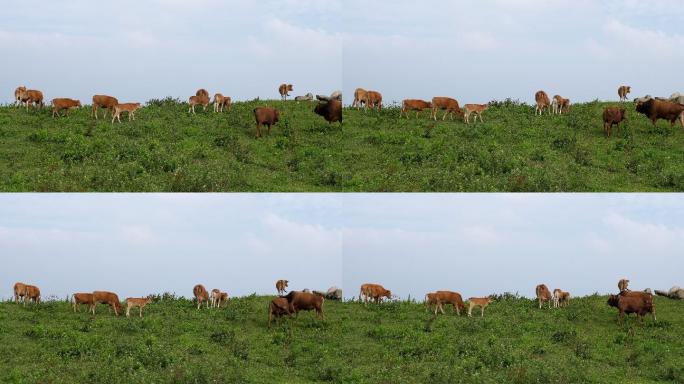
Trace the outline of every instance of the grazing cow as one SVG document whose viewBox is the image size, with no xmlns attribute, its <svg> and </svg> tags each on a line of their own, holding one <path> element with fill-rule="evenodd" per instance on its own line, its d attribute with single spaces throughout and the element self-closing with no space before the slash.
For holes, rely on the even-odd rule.
<svg viewBox="0 0 684 384">
<path fill-rule="evenodd" d="M 271 127 L 276 124 L 279 120 L 279 111 L 273 108 L 267 107 L 258 107 L 253 110 L 256 122 L 256 138 L 262 137 L 261 132 L 261 126 L 265 124 L 268 128 L 268 133 L 270 136 Z"/>
<path fill-rule="evenodd" d="M 277 290 L 278 295 L 283 295 L 286 291 L 286 289 L 288 286 L 289 281 L 287 280 L 278 280 L 275 285 Z"/>
<path fill-rule="evenodd" d="M 228 294 L 217 289 L 212 289 L 210 299 L 212 308 L 220 308 L 222 303 L 227 303 L 227 302 L 229 298 Z"/>
<path fill-rule="evenodd" d="M 543 114 L 543 110 L 545 109 L 549 109 L 550 105 L 550 101 L 548 95 L 542 90 L 535 92 L 535 100 L 536 104 L 535 109 L 535 116 L 537 113 L 541 116 Z"/>
<path fill-rule="evenodd" d="M 231 105 L 232 101 L 231 97 L 227 96 L 224 96 L 220 93 L 216 93 L 214 96 L 213 102 L 215 114 L 216 113 L 222 112 L 224 107 L 226 107 L 228 112 L 230 112 Z"/>
<path fill-rule="evenodd" d="M 652 314 L 654 321 L 656 320 L 655 306 L 651 295 L 643 292 L 636 292 L 626 291 L 616 295 L 610 295 L 607 301 L 608 305 L 619 309 L 618 318 L 619 325 L 623 323 L 624 314 L 636 313 L 637 317 L 640 322 L 643 322 L 643 316 L 648 313 Z"/>
<path fill-rule="evenodd" d="M 358 108 L 359 110 L 362 104 L 364 105 L 364 109 L 365 111 L 367 96 L 367 92 L 365 89 L 361 88 L 357 88 L 354 93 L 354 100 L 352 104 L 352 107 L 356 107 L 358 111 Z"/>
<path fill-rule="evenodd" d="M 143 318 L 142 317 L 142 312 L 144 307 L 148 304 L 152 302 L 152 298 L 149 296 L 145 298 L 134 298 L 130 297 L 126 299 L 127 307 L 126 313 L 126 317 L 130 317 L 130 310 L 135 307 L 139 307 L 139 317 Z"/>
<path fill-rule="evenodd" d="M 323 296 L 318 295 L 311 293 L 292 291 L 285 296 L 290 306 L 291 312 L 292 310 L 297 317 L 298 312 L 304 310 L 304 311 L 315 310 L 318 317 L 324 320 L 323 304 L 325 300 Z"/>
<path fill-rule="evenodd" d="M 281 100 L 286 100 L 289 95 L 290 97 L 289 92 L 293 91 L 293 85 L 291 84 L 286 84 L 284 83 L 279 86 L 278 90 L 281 97 Z"/>
<path fill-rule="evenodd" d="M 25 305 L 32 302 L 35 304 L 39 304 L 41 300 L 41 294 L 40 290 L 37 286 L 31 285 L 25 285 L 24 304 Z"/>
<path fill-rule="evenodd" d="M 684 128 L 684 105 L 663 100 L 655 99 L 648 99 L 650 100 L 637 102 L 636 111 L 643 114 L 649 118 L 655 127 L 657 119 L 669 120 L 673 128 L 678 118 Z"/>
<path fill-rule="evenodd" d="M 22 302 L 25 300 L 26 288 L 26 284 L 20 282 L 16 282 L 13 287 L 14 293 L 15 303 L 18 304 L 21 300 Z"/>
<path fill-rule="evenodd" d="M 373 300 L 376 304 L 380 303 L 382 297 L 391 298 L 391 291 L 384 288 L 383 285 L 366 283 L 366 284 L 361 285 L 360 292 L 360 300 L 364 300 L 366 306 L 369 298 Z"/>
<path fill-rule="evenodd" d="M 314 111 L 317 114 L 323 117 L 330 125 L 334 122 L 340 122 L 342 125 L 342 102 L 338 100 L 334 99 L 328 101 L 322 100 L 315 106 Z"/>
<path fill-rule="evenodd" d="M 450 114 L 452 121 L 454 113 L 458 114 L 459 116 L 464 117 L 464 113 L 461 109 L 457 100 L 452 98 L 446 97 L 433 97 L 431 101 L 432 103 L 432 118 L 437 121 L 437 110 L 446 110 L 441 120 L 445 120 L 446 116 Z"/>
<path fill-rule="evenodd" d="M 481 317 L 483 317 L 485 308 L 493 301 L 490 297 L 480 298 L 478 298 L 472 297 L 467 300 L 469 301 L 468 316 L 471 317 L 473 308 L 478 307 L 478 305 L 481 309 Z"/>
<path fill-rule="evenodd" d="M 630 280 L 623 278 L 624 279 L 620 279 L 618 283 L 619 292 L 621 293 L 625 291 L 628 291 L 628 285 L 630 281 Z"/>
<path fill-rule="evenodd" d="M 402 103 L 402 108 L 400 112 L 400 119 L 404 114 L 409 120 L 408 112 L 414 110 L 416 111 L 416 118 L 418 118 L 419 113 L 426 109 L 431 109 L 433 103 L 418 99 L 405 99 Z"/>
<path fill-rule="evenodd" d="M 119 103 L 117 98 L 111 96 L 105 95 L 94 95 L 92 98 L 92 114 L 97 120 L 98 118 L 97 111 L 98 107 L 105 109 L 104 116 L 105 118 L 108 110 L 112 115 L 114 112 L 114 107 Z"/>
<path fill-rule="evenodd" d="M 365 108 L 377 109 L 379 112 L 382 108 L 382 96 L 380 92 L 374 91 L 367 91 L 366 94 L 366 103 Z"/>
<path fill-rule="evenodd" d="M 81 107 L 81 103 L 80 100 L 76 100 L 67 98 L 56 98 L 51 100 L 52 108 L 52 117 L 60 116 L 59 112 L 66 109 L 65 116 L 68 116 L 69 110 L 74 108 Z"/>
<path fill-rule="evenodd" d="M 136 110 L 141 108 L 141 103 L 124 103 L 122 104 L 118 104 L 114 106 L 114 110 L 113 114 L 112 125 L 115 119 L 120 123 L 121 123 L 120 119 L 120 115 L 124 112 L 128 112 L 128 121 L 135 120 L 134 114 Z"/>
<path fill-rule="evenodd" d="M 14 102 L 15 107 L 17 107 L 21 105 L 22 101 L 22 96 L 26 91 L 27 90 L 25 86 L 20 86 L 15 89 L 14 93 L 15 103 Z"/>
<path fill-rule="evenodd" d="M 624 108 L 612 107 L 606 107 L 603 112 L 604 130 L 606 137 L 610 138 L 612 133 L 612 129 L 613 125 L 618 125 L 626 118 L 626 112 Z"/>
<path fill-rule="evenodd" d="M 88 312 L 92 312 L 94 315 L 95 307 L 95 301 L 93 293 L 74 293 L 72 296 L 72 303 L 73 311 L 75 312 L 78 310 L 80 313 L 80 304 L 88 305 Z"/>
<path fill-rule="evenodd" d="M 565 113 L 569 112 L 570 104 L 570 100 L 566 98 L 564 98 L 558 95 L 554 95 L 552 102 L 552 110 L 553 114 L 562 114 L 565 109 Z"/>
<path fill-rule="evenodd" d="M 553 298 L 554 308 L 564 307 L 565 306 L 569 305 L 570 296 L 570 292 L 565 292 L 557 288 L 555 288 L 553 294 Z"/>
<path fill-rule="evenodd" d="M 203 111 L 206 111 L 208 104 L 209 106 L 210 100 L 208 94 L 200 93 L 200 91 L 207 92 L 202 89 L 197 91 L 197 95 L 189 97 L 189 105 L 190 105 L 188 113 L 196 114 L 195 109 L 195 105 L 203 105 Z"/>
<path fill-rule="evenodd" d="M 620 98 L 620 101 L 625 101 L 627 100 L 627 96 L 631 91 L 631 86 L 623 86 L 625 85 L 618 87 L 618 94 Z"/>
<path fill-rule="evenodd" d="M 465 104 L 464 107 L 464 121 L 469 125 L 469 116 L 474 113 L 474 121 L 477 122 L 478 116 L 483 124 L 482 113 L 488 108 L 488 104 Z"/>
<path fill-rule="evenodd" d="M 552 297 L 550 292 L 548 288 L 545 284 L 541 284 L 537 285 L 535 290 L 537 299 L 538 299 L 539 303 L 539 308 L 541 309 L 544 303 L 548 301 L 549 305 L 549 308 L 551 308 L 551 301 Z"/>
<path fill-rule="evenodd" d="M 448 304 L 452 304 L 454 312 L 458 315 L 460 315 L 461 310 L 465 310 L 465 306 L 460 293 L 455 292 L 451 291 L 438 291 L 431 293 L 426 294 L 426 306 L 430 306 L 435 305 L 435 315 L 439 309 L 443 315 L 445 312 L 442 305 Z"/>
<path fill-rule="evenodd" d="M 194 286 L 193 290 L 193 294 L 195 298 L 197 301 L 197 309 L 199 310 L 203 301 L 207 302 L 206 303 L 207 308 L 209 308 L 209 295 L 205 287 L 201 284 L 198 284 Z"/>
<path fill-rule="evenodd" d="M 19 91 L 18 95 L 20 102 L 25 103 L 27 112 L 30 104 L 36 107 L 44 107 L 44 97 L 42 92 L 38 90 L 32 90 L 26 89 L 21 87 L 14 91 L 16 92 Z M 15 94 L 15 101 L 17 96 Z"/>
<path fill-rule="evenodd" d="M 118 295 L 112 292 L 104 291 L 93 291 L 94 306 L 101 303 L 102 304 L 109 305 L 114 311 L 117 317 L 121 311 L 122 313 L 122 307 Z M 93 315 L 95 312 L 95 307 L 93 307 Z"/>
<path fill-rule="evenodd" d="M 295 97 L 295 101 L 312 101 L 313 99 L 313 94 L 311 93 L 307 93 L 306 95 L 302 96 L 297 96 Z"/>
<path fill-rule="evenodd" d="M 294 311 L 287 298 L 283 297 L 279 297 L 274 299 L 269 303 L 268 314 L 268 325 L 270 329 L 273 317 L 278 318 L 285 315 L 291 316 L 294 312 Z"/>
</svg>

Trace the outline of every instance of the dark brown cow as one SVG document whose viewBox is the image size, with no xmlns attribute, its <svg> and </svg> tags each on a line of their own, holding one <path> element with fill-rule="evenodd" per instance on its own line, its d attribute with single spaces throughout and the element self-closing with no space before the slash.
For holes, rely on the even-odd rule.
<svg viewBox="0 0 684 384">
<path fill-rule="evenodd" d="M 279 86 L 278 90 L 282 100 L 287 100 L 288 95 L 289 97 L 289 92 L 293 91 L 293 85 L 291 84 L 286 84 L 284 83 Z"/>
<path fill-rule="evenodd" d="M 623 86 L 625 85 L 618 87 L 618 94 L 620 98 L 620 101 L 625 101 L 627 100 L 627 96 L 631 91 L 631 87 L 629 86 Z"/>
<path fill-rule="evenodd" d="M 457 100 L 452 98 L 446 97 L 433 97 L 431 102 L 432 104 L 432 118 L 437 121 L 437 110 L 445 110 L 442 120 L 446 120 L 446 116 L 450 114 L 450 118 L 453 119 L 455 113 L 459 115 L 462 119 L 464 117 L 464 113 L 461 109 Z"/>
<path fill-rule="evenodd" d="M 542 90 L 535 92 L 535 100 L 536 104 L 535 109 L 535 116 L 537 113 L 542 116 L 544 108 L 549 109 L 550 107 L 550 100 L 547 94 Z"/>
<path fill-rule="evenodd" d="M 338 100 L 331 100 L 329 101 L 321 101 L 315 106 L 314 111 L 317 114 L 325 118 L 325 119 L 330 125 L 334 122 L 338 122 L 342 123 L 342 102 Z"/>
<path fill-rule="evenodd" d="M 94 305 L 99 304 L 103 304 L 108 305 L 114 310 L 116 317 L 123 311 L 118 295 L 112 292 L 104 291 L 94 291 L 93 293 Z M 95 309 L 93 306 L 93 314 L 95 313 Z"/>
<path fill-rule="evenodd" d="M 81 107 L 81 101 L 67 98 L 56 98 L 51 101 L 52 107 L 52 117 L 60 116 L 59 112 L 66 109 L 65 116 L 68 116 L 69 110 L 74 108 Z"/>
<path fill-rule="evenodd" d="M 366 103 L 365 108 L 377 109 L 378 111 L 382 109 L 382 95 L 380 92 L 374 91 L 367 91 L 366 96 Z"/>
<path fill-rule="evenodd" d="M 74 293 L 72 299 L 72 303 L 73 311 L 75 312 L 78 310 L 80 313 L 80 304 L 88 305 L 88 312 L 95 313 L 95 301 L 93 293 Z"/>
<path fill-rule="evenodd" d="M 97 120 L 98 118 L 97 111 L 98 107 L 105 109 L 104 116 L 105 118 L 108 111 L 113 114 L 113 110 L 116 105 L 119 104 L 118 99 L 114 97 L 106 95 L 94 95 L 92 98 L 92 116 L 93 114 Z"/>
<path fill-rule="evenodd" d="M 361 285 L 359 298 L 364 301 L 366 306 L 368 302 L 368 299 L 372 299 L 376 304 L 380 303 L 381 297 L 391 298 L 391 291 L 386 289 L 382 285 L 376 284 L 367 283 Z"/>
<path fill-rule="evenodd" d="M 654 99 L 650 99 L 645 101 L 639 101 L 636 106 L 636 111 L 645 115 L 652 121 L 654 126 L 659 118 L 670 122 L 673 128 L 678 118 L 684 128 L 684 105 L 664 100 Z"/>
<path fill-rule="evenodd" d="M 619 309 L 618 321 L 621 325 L 623 322 L 624 314 L 636 313 L 638 319 L 643 323 L 643 316 L 648 313 L 652 314 L 654 320 L 656 320 L 655 306 L 653 303 L 652 295 L 642 292 L 625 291 L 617 295 L 610 295 L 607 301 L 608 305 Z"/>
<path fill-rule="evenodd" d="M 549 308 L 551 308 L 551 303 L 552 297 L 551 293 L 548 288 L 545 284 L 540 284 L 538 285 L 537 285 L 535 290 L 536 296 L 538 300 L 540 310 L 542 307 L 544 302 L 548 301 L 549 305 Z"/>
<path fill-rule="evenodd" d="M 24 304 L 25 306 L 28 302 L 30 304 L 32 302 L 35 304 L 39 304 L 41 301 L 41 294 L 40 290 L 37 286 L 31 285 L 25 285 L 25 291 Z"/>
<path fill-rule="evenodd" d="M 604 130 L 606 137 L 610 137 L 612 133 L 612 129 L 613 125 L 618 125 L 626 118 L 626 112 L 624 108 L 612 107 L 606 107 L 603 112 Z"/>
<path fill-rule="evenodd" d="M 297 315 L 299 311 L 306 310 L 304 311 L 315 310 L 318 317 L 324 320 L 323 304 L 325 300 L 323 296 L 310 293 L 295 291 L 291 291 L 285 297 L 290 305 L 290 309 Z"/>
<path fill-rule="evenodd" d="M 416 118 L 418 118 L 419 113 L 426 109 L 431 109 L 433 103 L 418 99 L 405 99 L 402 103 L 402 108 L 400 112 L 400 119 L 404 114 L 409 119 L 408 112 L 411 111 L 416 111 Z"/>
<path fill-rule="evenodd" d="M 294 312 L 287 298 L 283 297 L 279 297 L 274 299 L 269 303 L 268 316 L 268 325 L 270 329 L 271 324 L 273 317 L 278 318 L 286 315 L 291 316 Z"/>
<path fill-rule="evenodd" d="M 203 301 L 207 302 L 206 303 L 207 308 L 209 308 L 209 294 L 205 287 L 201 284 L 198 284 L 193 287 L 193 294 L 195 298 L 197 301 L 197 309 L 199 310 Z"/>
<path fill-rule="evenodd" d="M 278 110 L 274 108 L 266 107 L 258 107 L 253 110 L 256 122 L 256 138 L 262 137 L 261 132 L 261 126 L 265 124 L 268 128 L 268 133 L 270 136 L 271 127 L 276 124 L 279 120 L 280 115 Z"/>
</svg>

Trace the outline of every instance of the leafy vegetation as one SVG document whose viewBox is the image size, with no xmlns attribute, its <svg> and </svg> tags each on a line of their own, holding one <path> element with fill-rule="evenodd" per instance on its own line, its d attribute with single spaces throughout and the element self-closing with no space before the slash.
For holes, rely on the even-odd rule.
<svg viewBox="0 0 684 384">
<path fill-rule="evenodd" d="M 101 306 L 95 317 L 83 312 L 74 314 L 66 301 L 52 301 L 26 308 L 7 302 L 0 304 L 0 383 L 23 383 L 123 382 L 132 383 L 300 383 L 323 382 L 348 383 L 547 383 L 596 382 L 680 383 L 684 380 L 684 306 L 682 302 L 656 297 L 658 320 L 647 318 L 642 326 L 632 316 L 620 327 L 616 321 L 616 309 L 606 306 L 606 297 L 596 295 L 574 299 L 568 308 L 538 310 L 534 301 L 511 295 L 502 295 L 486 309 L 485 318 L 458 316 L 450 313 L 433 318 L 420 303 L 394 302 L 365 308 L 361 303 L 325 301 L 326 320 L 317 320 L 312 313 L 301 313 L 298 319 L 284 319 L 269 330 L 267 326 L 266 306 L 271 297 L 254 296 L 232 299 L 226 308 L 215 310 L 196 310 L 192 302 L 164 294 L 146 308 L 145 317 L 117 318 Z"/>
<path fill-rule="evenodd" d="M 484 114 L 485 124 L 466 125 L 460 121 L 431 121 L 425 111 L 419 119 L 400 119 L 396 105 L 380 112 L 346 109 L 344 126 L 330 125 L 312 112 L 313 104 L 275 101 L 235 102 L 232 112 L 217 115 L 209 111 L 190 117 L 186 104 L 173 99 L 151 100 L 147 107 L 137 113 L 137 121 L 113 125 L 107 120 L 93 121 L 87 108 L 75 111 L 68 118 L 52 119 L 48 111 L 27 111 L 8 106 L 0 108 L 0 191 L 453 191 L 684 191 L 684 133 L 681 127 L 670 128 L 669 123 L 660 121 L 654 128 L 646 118 L 636 113 L 633 104 L 627 102 L 628 117 L 611 139 L 604 138 L 601 119 L 603 107 L 617 103 L 592 102 L 574 105 L 569 115 L 536 117 L 531 106 L 509 100 L 494 103 Z M 253 107 L 269 104 L 284 111 L 283 120 L 274 128 L 270 137 L 256 140 L 252 111 Z"/>
</svg>

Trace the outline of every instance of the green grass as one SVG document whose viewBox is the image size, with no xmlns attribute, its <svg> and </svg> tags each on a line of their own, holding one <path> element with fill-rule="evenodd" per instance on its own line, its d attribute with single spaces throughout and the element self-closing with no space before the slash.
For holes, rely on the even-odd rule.
<svg viewBox="0 0 684 384">
<path fill-rule="evenodd" d="M 604 106 L 618 104 L 594 102 L 574 105 L 570 115 L 535 117 L 532 107 L 511 102 L 499 103 L 484 113 L 485 123 L 467 126 L 460 121 L 432 122 L 425 114 L 419 119 L 399 119 L 397 108 L 388 108 L 381 112 L 345 109 L 345 125 L 330 125 L 312 112 L 313 104 L 275 101 L 236 102 L 233 111 L 219 115 L 209 112 L 188 116 L 186 104 L 177 103 L 155 103 L 137 112 L 138 121 L 115 124 L 91 119 L 87 108 L 76 111 L 69 118 L 51 119 L 49 111 L 27 111 L 7 106 L 0 108 L 0 191 L 474 191 L 684 191 L 684 130 L 678 125 L 672 130 L 667 122 L 661 121 L 654 127 L 627 102 L 628 117 L 610 140 L 603 136 L 601 116 Z M 270 137 L 256 140 L 252 112 L 255 106 L 267 104 L 284 110 L 283 121 L 275 127 Z"/>
<path fill-rule="evenodd" d="M 298 319 L 286 319 L 269 330 L 266 323 L 266 308 L 269 297 L 250 296 L 231 300 L 226 309 L 197 311 L 190 301 L 169 298 L 148 305 L 144 318 L 116 318 L 101 307 L 95 317 L 85 313 L 73 314 L 65 301 L 53 301 L 28 309 L 8 302 L 0 303 L 0 382 L 15 383 L 125 382 L 130 383 L 307 383 L 316 382 L 361 383 L 614 383 L 684 383 L 684 303 L 656 297 L 658 320 L 646 319 L 642 326 L 631 316 L 622 327 L 616 323 L 616 310 L 607 306 L 605 295 L 574 299 L 569 308 L 538 310 L 534 301 L 508 296 L 502 297 L 487 308 L 484 318 L 447 315 L 434 318 L 418 303 L 398 302 L 366 307 L 356 302 L 325 302 L 326 321 L 316 320 L 312 313 L 301 313 Z"/>
</svg>

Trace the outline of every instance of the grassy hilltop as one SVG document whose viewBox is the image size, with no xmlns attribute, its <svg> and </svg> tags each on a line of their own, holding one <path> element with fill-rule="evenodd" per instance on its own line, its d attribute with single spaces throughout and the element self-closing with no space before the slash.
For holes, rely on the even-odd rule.
<svg viewBox="0 0 684 384">
<path fill-rule="evenodd" d="M 188 300 L 170 298 L 148 305 L 144 318 L 116 318 L 101 306 L 95 317 L 85 313 L 73 314 L 67 302 L 55 301 L 27 309 L 8 302 L 0 303 L 0 383 L 63 383 L 86 382 L 109 383 L 309 383 L 313 382 L 366 383 L 593 383 L 682 383 L 684 379 L 684 303 L 656 297 L 658 321 L 648 318 L 639 326 L 633 316 L 621 327 L 616 324 L 616 310 L 607 306 L 605 296 L 590 296 L 573 300 L 567 309 L 538 310 L 534 301 L 509 296 L 494 302 L 487 310 L 484 318 L 447 315 L 433 318 L 420 303 L 398 302 L 365 308 L 359 303 L 325 301 L 326 321 L 316 320 L 312 313 L 302 313 L 297 320 L 287 320 L 269 330 L 266 324 L 266 308 L 269 297 L 250 296 L 231 300 L 226 309 L 197 311 Z"/>
<path fill-rule="evenodd" d="M 484 113 L 485 123 L 467 126 L 461 121 L 432 122 L 425 111 L 420 119 L 398 119 L 398 108 L 388 108 L 380 112 L 345 109 L 343 127 L 328 124 L 312 112 L 313 103 L 270 101 L 235 102 L 233 111 L 219 115 L 209 112 L 188 116 L 186 103 L 153 103 L 137 113 L 138 121 L 112 125 L 108 120 L 93 121 L 87 108 L 76 111 L 68 118 L 52 119 L 49 111 L 30 111 L 0 106 L 0 191 L 680 191 L 684 190 L 684 131 L 678 124 L 673 130 L 662 120 L 654 128 L 644 116 L 635 113 L 633 103 L 625 103 L 629 117 L 610 140 L 603 137 L 601 116 L 604 106 L 618 104 L 596 102 L 574 105 L 569 115 L 535 117 L 532 107 L 511 102 L 497 104 Z M 261 105 L 272 105 L 284 111 L 283 120 L 274 129 L 271 136 L 256 141 L 252 109 Z"/>
</svg>

